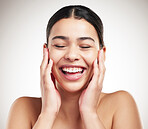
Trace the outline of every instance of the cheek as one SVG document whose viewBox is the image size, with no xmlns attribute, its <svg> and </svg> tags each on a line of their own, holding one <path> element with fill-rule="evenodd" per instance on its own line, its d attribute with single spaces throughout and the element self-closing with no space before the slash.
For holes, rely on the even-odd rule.
<svg viewBox="0 0 148 129">
<path fill-rule="evenodd" d="M 52 60 L 53 60 L 54 64 L 56 64 L 58 62 L 62 55 L 61 53 L 51 48 L 49 51 L 49 55 Z"/>
<path fill-rule="evenodd" d="M 51 48 L 49 52 L 50 58 L 51 59 L 53 60 L 53 67 L 52 68 L 54 77 L 56 78 L 56 72 L 57 74 L 56 70 L 57 71 L 56 67 L 56 63 L 57 65 L 59 61 L 60 60 L 62 55 L 60 55 L 62 54 L 57 51 L 52 49 Z"/>
<path fill-rule="evenodd" d="M 83 56 L 85 60 L 89 66 L 89 67 L 92 66 L 92 65 L 94 61 L 97 57 L 97 51 L 95 50 L 93 51 L 88 53 L 83 55 Z"/>
</svg>

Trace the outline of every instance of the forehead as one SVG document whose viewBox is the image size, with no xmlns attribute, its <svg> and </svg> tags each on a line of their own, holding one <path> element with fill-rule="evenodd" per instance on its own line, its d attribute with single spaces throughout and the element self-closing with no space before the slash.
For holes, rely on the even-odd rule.
<svg viewBox="0 0 148 129">
<path fill-rule="evenodd" d="M 98 37 L 97 33 L 95 29 L 90 23 L 83 19 L 65 18 L 67 19 L 62 19 L 55 23 L 52 28 L 50 34 L 51 37 L 57 35 L 61 35 L 71 37 L 77 37 L 90 36 L 96 39 L 97 41 L 98 39 Z"/>
</svg>

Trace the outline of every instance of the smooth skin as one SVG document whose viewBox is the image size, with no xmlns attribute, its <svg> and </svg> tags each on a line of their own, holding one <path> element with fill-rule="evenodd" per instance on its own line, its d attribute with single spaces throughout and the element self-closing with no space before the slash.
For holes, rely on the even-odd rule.
<svg viewBox="0 0 148 129">
<path fill-rule="evenodd" d="M 103 82 L 105 73 L 105 67 L 104 63 L 105 59 L 105 47 L 100 50 L 98 37 L 94 27 L 83 19 L 79 20 L 72 18 L 64 19 L 57 22 L 53 27 L 50 34 L 49 39 L 48 47 L 43 48 L 43 58 L 40 69 L 41 87 L 41 98 L 23 97 L 16 100 L 13 104 L 10 110 L 7 127 L 6 129 L 73 129 L 142 129 L 140 120 L 136 104 L 133 98 L 129 93 L 124 91 L 120 91 L 108 94 L 101 92 L 103 86 Z M 65 79 L 61 76 L 59 67 L 64 64 L 80 65 L 86 67 L 86 71 L 82 78 L 76 81 L 69 81 Z"/>
</svg>

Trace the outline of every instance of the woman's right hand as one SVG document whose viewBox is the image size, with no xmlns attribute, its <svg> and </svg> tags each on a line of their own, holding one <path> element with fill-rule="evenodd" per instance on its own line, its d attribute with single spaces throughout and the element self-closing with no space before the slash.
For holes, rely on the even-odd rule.
<svg viewBox="0 0 148 129">
<path fill-rule="evenodd" d="M 53 63 L 52 58 L 51 60 L 49 54 L 49 50 L 46 46 L 46 44 L 44 44 L 43 51 L 43 58 L 40 68 L 40 80 L 41 78 L 40 83 L 41 88 L 42 102 L 42 107 L 41 114 L 44 114 L 48 115 L 48 113 L 51 117 L 51 115 L 55 115 L 55 117 L 58 113 L 61 105 L 61 98 L 59 93 L 57 89 L 56 88 L 55 83 L 55 79 L 52 73 L 52 69 Z M 49 64 L 48 62 L 49 59 Z"/>
</svg>

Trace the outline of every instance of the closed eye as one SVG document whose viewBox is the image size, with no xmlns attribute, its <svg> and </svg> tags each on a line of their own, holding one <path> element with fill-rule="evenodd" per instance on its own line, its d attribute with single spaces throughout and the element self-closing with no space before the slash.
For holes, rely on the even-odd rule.
<svg viewBox="0 0 148 129">
<path fill-rule="evenodd" d="M 58 45 L 54 45 L 55 47 L 60 48 L 64 48 L 66 46 Z"/>
<path fill-rule="evenodd" d="M 80 46 L 80 48 L 90 48 L 92 46 Z"/>
</svg>

